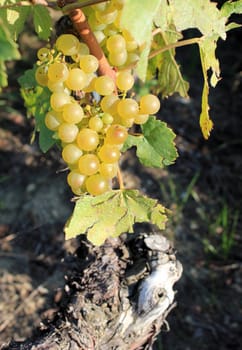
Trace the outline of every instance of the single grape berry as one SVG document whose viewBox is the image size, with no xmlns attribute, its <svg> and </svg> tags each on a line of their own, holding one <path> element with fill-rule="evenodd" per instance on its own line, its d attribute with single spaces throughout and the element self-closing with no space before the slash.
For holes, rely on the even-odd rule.
<svg viewBox="0 0 242 350">
<path fill-rule="evenodd" d="M 85 151 L 92 151 L 96 149 L 99 143 L 99 137 L 96 131 L 93 130 L 88 128 L 84 128 L 82 129 L 81 129 L 77 136 L 77 143 L 80 148 Z"/>
<path fill-rule="evenodd" d="M 106 140 L 108 144 L 116 145 L 123 144 L 127 138 L 128 137 L 128 133 L 125 127 L 121 125 L 117 125 L 111 125 L 108 129 L 106 133 Z"/>
<path fill-rule="evenodd" d="M 108 191 L 109 189 L 109 184 L 108 179 L 99 174 L 95 174 L 87 178 L 86 182 L 85 183 L 87 190 L 91 195 L 96 196 L 104 193 Z"/>
<path fill-rule="evenodd" d="M 89 176 L 94 174 L 98 171 L 100 163 L 99 160 L 97 156 L 93 154 L 86 154 L 81 157 L 80 158 L 78 162 L 78 168 L 80 172 L 81 173 Z"/>
<path fill-rule="evenodd" d="M 118 147 L 114 145 L 104 144 L 100 149 L 98 153 L 98 155 L 101 160 L 102 161 L 106 163 L 114 163 L 118 161 L 120 157 L 120 151 Z"/>
<path fill-rule="evenodd" d="M 78 47 L 79 41 L 74 35 L 70 34 L 63 34 L 57 38 L 56 45 L 56 46 L 59 52 L 60 50 L 64 55 L 69 56 L 75 55 L 78 51 Z"/>
<path fill-rule="evenodd" d="M 142 96 L 140 100 L 140 114 L 154 114 L 158 112 L 160 108 L 160 102 L 156 95 L 151 94 L 147 94 L 147 95 Z"/>
<path fill-rule="evenodd" d="M 63 123 L 59 126 L 58 131 L 58 136 L 60 139 L 61 140 L 66 143 L 70 143 L 74 141 L 76 138 L 79 130 L 77 126 L 75 124 Z"/>
<path fill-rule="evenodd" d="M 65 162 L 69 164 L 75 164 L 83 154 L 82 150 L 75 144 L 72 143 L 65 145 L 62 151 L 62 157 Z"/>
<path fill-rule="evenodd" d="M 69 72 L 69 71 L 65 63 L 58 62 L 54 62 L 49 66 L 48 73 L 48 77 L 51 82 L 55 83 L 59 82 L 63 82 L 68 78 Z"/>
</svg>

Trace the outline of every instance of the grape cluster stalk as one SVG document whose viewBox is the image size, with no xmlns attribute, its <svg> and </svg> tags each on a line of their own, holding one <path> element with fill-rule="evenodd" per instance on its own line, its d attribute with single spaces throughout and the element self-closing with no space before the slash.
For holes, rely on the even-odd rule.
<svg viewBox="0 0 242 350">
<path fill-rule="evenodd" d="M 40 49 L 37 54 L 38 59 L 35 77 L 38 84 L 46 87 L 51 91 L 50 108 L 45 117 L 45 126 L 54 132 L 54 137 L 59 140 L 62 148 L 62 157 L 70 170 L 67 177 L 67 182 L 75 195 L 80 195 L 87 192 L 91 195 L 96 196 L 104 193 L 112 188 L 112 181 L 118 174 L 118 166 L 122 148 L 128 136 L 129 129 L 135 124 L 139 125 L 145 123 L 151 114 L 156 114 L 160 107 L 159 99 L 155 95 L 149 94 L 142 96 L 138 102 L 129 92 L 133 88 L 134 82 L 133 71 L 129 69 L 130 63 L 138 60 L 141 49 L 126 30 L 121 30 L 119 20 L 123 4 L 123 0 L 113 0 L 88 7 L 85 12 L 91 28 L 107 58 L 110 65 L 116 73 L 114 79 L 108 75 L 99 75 L 99 61 L 94 55 L 90 54 L 90 48 L 73 34 L 63 34 L 58 37 L 53 48 L 44 47 Z"/>
</svg>

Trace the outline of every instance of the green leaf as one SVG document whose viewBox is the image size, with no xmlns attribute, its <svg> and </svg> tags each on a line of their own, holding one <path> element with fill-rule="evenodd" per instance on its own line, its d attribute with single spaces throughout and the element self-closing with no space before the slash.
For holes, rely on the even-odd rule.
<svg viewBox="0 0 242 350">
<path fill-rule="evenodd" d="M 35 30 L 38 35 L 40 39 L 47 40 L 50 36 L 52 28 L 52 23 L 50 15 L 48 10 L 45 6 L 41 5 L 34 5 L 33 8 L 33 17 Z"/>
<path fill-rule="evenodd" d="M 31 6 L 12 6 L 12 7 L 8 9 L 0 8 L 0 16 L 3 20 L 11 35 L 14 39 L 16 41 L 19 34 L 22 31 L 27 18 L 29 17 L 31 10 Z"/>
<path fill-rule="evenodd" d="M 165 208 L 154 200 L 142 195 L 137 190 L 113 190 L 97 197 L 93 197 L 89 195 L 83 195 L 76 203 L 73 214 L 67 223 L 65 229 L 66 239 L 70 239 L 76 237 L 77 235 L 86 233 L 88 238 L 94 245 L 102 245 L 106 239 L 110 237 L 115 237 L 125 232 L 129 233 L 133 233 L 133 225 L 136 223 L 145 222 L 149 222 L 157 225 L 160 229 L 164 229 L 165 223 L 167 220 Z"/>
<path fill-rule="evenodd" d="M 227 19 L 221 15 L 216 3 L 214 3 L 209 0 L 169 0 L 169 5 L 171 9 L 172 13 L 172 18 L 176 28 L 179 32 L 190 28 L 197 28 L 204 36 L 209 37 L 215 35 L 217 35 L 224 39 L 226 38 L 226 30 L 225 26 Z"/>
<path fill-rule="evenodd" d="M 126 0 L 123 7 L 120 22 L 122 27 L 129 31 L 138 44 L 142 44 L 150 41 L 153 23 L 153 20 L 160 6 L 161 0 L 151 0 L 147 1 L 135 0 Z"/>
<path fill-rule="evenodd" d="M 183 97 L 188 97 L 189 82 L 185 81 L 181 73 L 180 68 L 175 58 L 175 49 L 171 49 L 166 51 L 161 54 L 162 59 L 161 64 L 158 68 L 158 82 L 160 87 L 160 91 L 163 97 L 166 97 L 175 93 L 175 92 L 179 93 Z M 171 26 L 169 31 L 162 33 L 159 39 L 159 48 L 165 47 L 164 48 L 170 44 L 177 42 L 180 37 L 179 32 L 178 34 Z"/>
<path fill-rule="evenodd" d="M 7 86 L 8 81 L 7 80 L 6 66 L 5 66 L 4 62 L 0 60 L 0 90 L 1 92 L 1 87 L 3 87 Z"/>
<path fill-rule="evenodd" d="M 5 26 L 2 20 L 0 18 L 0 49 L 1 47 L 0 54 L 0 60 L 3 61 L 7 60 L 18 59 L 20 58 L 20 54 L 18 50 L 18 46 L 17 45 L 12 38 L 8 30 Z"/>
<path fill-rule="evenodd" d="M 136 145 L 136 152 L 139 159 L 142 164 L 146 166 L 153 167 L 160 167 L 167 166 L 173 164 L 178 155 L 174 142 L 175 135 L 171 129 L 167 127 L 167 124 L 158 120 L 154 117 L 150 117 L 146 123 L 142 125 L 142 129 L 143 135 L 135 136 L 129 135 L 128 139 L 127 139 L 123 148 L 123 152 L 124 151 Z"/>
<path fill-rule="evenodd" d="M 21 86 L 21 94 L 25 102 L 25 105 L 30 115 L 34 116 L 36 120 L 36 127 L 39 132 L 39 144 L 42 151 L 46 152 L 54 145 L 56 141 L 53 137 L 54 133 L 47 128 L 44 121 L 45 115 L 50 108 L 50 103 L 49 105 L 50 97 L 50 91 L 46 88 L 42 87 L 38 85 L 35 79 L 35 68 L 26 71 L 23 76 L 19 78 L 19 82 Z"/>
<path fill-rule="evenodd" d="M 225 17 L 228 17 L 234 13 L 239 14 L 241 14 L 242 12 L 242 0 L 237 0 L 239 1 L 232 1 L 234 2 L 229 1 L 225 2 L 222 7 L 221 10 L 221 15 Z"/>
</svg>

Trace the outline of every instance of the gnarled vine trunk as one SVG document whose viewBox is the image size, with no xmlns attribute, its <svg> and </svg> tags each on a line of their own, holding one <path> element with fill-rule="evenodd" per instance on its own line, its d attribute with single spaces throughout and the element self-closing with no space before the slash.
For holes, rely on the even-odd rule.
<svg viewBox="0 0 242 350">
<path fill-rule="evenodd" d="M 102 247 L 93 247 L 83 238 L 71 264 L 71 270 L 65 288 L 65 298 L 63 311 L 59 312 L 54 321 L 50 324 L 35 338 L 22 343 L 11 342 L 5 349 L 35 350 L 107 350 L 116 349 L 125 350 L 152 349 L 152 345 L 156 337 L 165 321 L 167 315 L 174 305 L 174 295 L 173 284 L 181 278 L 182 268 L 181 262 L 177 261 L 171 244 L 161 233 L 150 233 L 152 234 L 129 235 L 124 242 L 120 238 L 108 240 Z"/>
</svg>

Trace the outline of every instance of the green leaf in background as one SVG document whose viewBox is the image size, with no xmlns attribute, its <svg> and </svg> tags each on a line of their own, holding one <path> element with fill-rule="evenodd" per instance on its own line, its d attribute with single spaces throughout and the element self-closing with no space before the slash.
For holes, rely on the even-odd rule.
<svg viewBox="0 0 242 350">
<path fill-rule="evenodd" d="M 164 229 L 167 220 L 166 209 L 155 200 L 142 195 L 136 190 L 113 190 L 99 196 L 95 197 L 88 195 L 83 195 L 76 203 L 73 214 L 67 223 L 65 229 L 66 239 L 70 239 L 76 237 L 77 235 L 86 233 L 89 240 L 95 245 L 102 245 L 106 239 L 110 237 L 116 237 L 125 232 L 133 233 L 133 224 L 141 222 L 149 222 L 157 225 L 160 229 Z"/>
<path fill-rule="evenodd" d="M 11 35 L 14 39 L 16 41 L 18 37 L 18 36 L 22 31 L 24 27 L 24 25 L 31 12 L 31 6 L 12 6 L 10 9 L 0 8 L 0 16 L 3 20 Z"/>
<path fill-rule="evenodd" d="M 226 30 L 225 25 L 227 19 L 221 15 L 216 3 L 214 3 L 209 0 L 169 0 L 169 5 L 171 9 L 172 13 L 172 19 L 174 23 L 177 30 L 181 31 L 185 30 L 189 28 L 197 28 L 203 35 L 207 37 L 217 35 L 224 39 L 226 38 Z"/>
<path fill-rule="evenodd" d="M 167 127 L 167 124 L 158 120 L 154 117 L 150 117 L 146 123 L 142 126 L 142 130 L 143 134 L 136 136 L 129 135 L 122 150 L 124 151 L 134 146 L 136 147 L 136 152 L 137 156 L 142 164 L 149 167 L 157 167 L 161 168 L 168 165 L 173 164 L 178 155 L 174 142 L 175 134 L 171 129 Z"/>
<path fill-rule="evenodd" d="M 47 152 L 56 142 L 53 136 L 54 133 L 46 127 L 44 120 L 45 119 L 45 115 L 50 108 L 50 103 L 49 105 L 50 97 L 50 91 L 46 88 L 37 85 L 35 78 L 35 68 L 25 72 L 24 75 L 19 78 L 19 82 L 21 87 L 20 91 L 25 103 L 25 105 L 30 115 L 34 116 L 36 120 L 36 127 L 39 132 L 39 143 L 40 147 L 43 152 Z"/>
<path fill-rule="evenodd" d="M 0 20 L 0 60 L 2 61 L 15 59 L 19 59 L 20 57 L 20 53 L 19 53 L 17 44 L 16 44 L 11 36 L 11 35 L 1 19 Z"/>
<path fill-rule="evenodd" d="M 150 41 L 153 25 L 153 20 L 160 6 L 161 0 L 151 0 L 147 1 L 143 0 L 126 0 L 122 11 L 121 18 L 121 26 L 129 31 L 138 44 L 142 44 Z"/>
<path fill-rule="evenodd" d="M 7 86 L 8 81 L 7 80 L 6 66 L 5 66 L 4 62 L 0 60 L 0 90 L 1 92 L 1 87 L 3 87 Z"/>
<path fill-rule="evenodd" d="M 38 35 L 40 39 L 47 40 L 50 36 L 52 28 L 52 23 L 50 15 L 48 10 L 45 6 L 41 5 L 34 5 L 33 8 L 33 17 L 35 30 Z"/>
<path fill-rule="evenodd" d="M 234 2 L 229 1 L 225 2 L 222 7 L 221 10 L 221 12 L 222 16 L 227 17 L 234 13 L 238 14 L 242 14 L 242 0 L 237 0 L 239 1 L 232 1 Z"/>
</svg>

